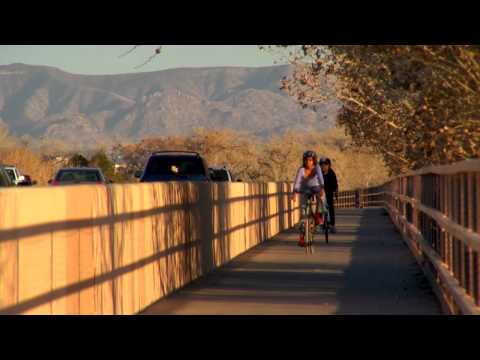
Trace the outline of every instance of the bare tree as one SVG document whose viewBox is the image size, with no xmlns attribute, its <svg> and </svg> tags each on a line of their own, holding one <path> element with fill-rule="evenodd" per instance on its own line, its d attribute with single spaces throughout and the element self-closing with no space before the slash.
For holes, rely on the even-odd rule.
<svg viewBox="0 0 480 360">
<path fill-rule="evenodd" d="M 157 45 L 150 56 L 145 60 L 145 62 L 135 67 L 135 69 L 138 69 L 146 65 L 151 62 L 154 58 L 161 54 L 162 50 L 162 46 L 161 45 Z M 140 47 L 145 45 L 135 45 L 129 49 L 125 52 L 120 55 L 119 54 L 119 58 L 122 58 L 130 54 Z"/>
<path fill-rule="evenodd" d="M 338 46 L 302 45 L 290 58 L 296 69 L 293 75 L 283 81 L 283 87 L 304 106 L 314 106 L 332 96 L 342 102 L 343 107 L 337 123 L 344 127 L 357 145 L 368 146 L 381 154 L 392 171 L 397 173 L 431 164 L 442 164 L 480 155 L 480 45 L 387 45 L 342 45 Z"/>
</svg>

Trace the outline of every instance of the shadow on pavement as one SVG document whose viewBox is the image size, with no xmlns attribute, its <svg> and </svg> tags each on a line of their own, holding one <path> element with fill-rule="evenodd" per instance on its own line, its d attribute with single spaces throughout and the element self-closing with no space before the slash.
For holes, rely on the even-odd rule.
<svg viewBox="0 0 480 360">
<path fill-rule="evenodd" d="M 293 229 L 284 232 L 275 238 L 260 245 L 206 276 L 148 308 L 143 314 L 348 314 L 441 314 L 440 307 L 420 269 L 401 238 L 382 209 L 338 209 L 338 234 L 332 235 L 330 244 L 325 244 L 323 234 L 316 237 L 315 255 L 306 255 L 303 249 L 297 247 L 298 233 Z"/>
<path fill-rule="evenodd" d="M 337 314 L 435 314 L 441 314 L 441 308 L 425 277 L 424 277 L 413 256 L 399 234 L 395 230 L 391 222 L 383 209 L 376 208 L 359 210 L 356 217 L 352 215 L 351 220 L 358 224 L 354 242 L 335 243 L 336 247 L 344 246 L 351 247 L 351 260 L 343 275 L 343 285 L 337 294 L 338 304 Z M 345 217 L 341 214 L 342 220 L 345 221 Z"/>
</svg>

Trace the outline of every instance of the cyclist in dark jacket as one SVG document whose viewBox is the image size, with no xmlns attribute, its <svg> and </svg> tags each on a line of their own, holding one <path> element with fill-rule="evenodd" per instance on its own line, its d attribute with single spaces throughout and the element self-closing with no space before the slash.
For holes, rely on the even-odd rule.
<svg viewBox="0 0 480 360">
<path fill-rule="evenodd" d="M 335 173 L 331 167 L 331 162 L 329 158 L 321 158 L 319 162 L 323 173 L 324 181 L 325 192 L 329 209 L 330 220 L 331 228 L 332 233 L 336 233 L 335 222 L 335 216 L 334 197 L 335 194 L 338 199 L 338 183 L 337 178 Z"/>
</svg>

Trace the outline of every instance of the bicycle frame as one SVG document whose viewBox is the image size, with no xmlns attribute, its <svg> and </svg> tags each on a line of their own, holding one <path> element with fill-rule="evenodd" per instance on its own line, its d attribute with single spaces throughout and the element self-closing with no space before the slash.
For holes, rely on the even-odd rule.
<svg viewBox="0 0 480 360">
<path fill-rule="evenodd" d="M 304 193 L 307 197 L 305 209 L 302 208 L 302 221 L 303 231 L 306 244 L 305 249 L 306 253 L 313 254 L 314 250 L 313 241 L 314 243 L 315 225 L 311 226 L 311 224 L 314 224 L 314 212 L 313 207 L 315 195 L 311 193 Z M 328 244 L 330 215 L 328 209 L 328 204 L 325 198 L 324 203 L 324 207 L 325 211 L 322 211 L 324 218 L 323 231 L 324 229 L 325 239 L 326 243 Z"/>
<path fill-rule="evenodd" d="M 303 230 L 306 244 L 305 249 L 306 253 L 313 254 L 314 250 L 313 244 L 314 236 L 314 228 L 311 228 L 311 224 L 314 224 L 314 218 L 313 216 L 314 212 L 312 208 L 313 204 L 314 195 L 310 194 L 307 194 L 307 200 L 305 210 L 304 214 L 302 208 L 302 216 Z"/>
</svg>

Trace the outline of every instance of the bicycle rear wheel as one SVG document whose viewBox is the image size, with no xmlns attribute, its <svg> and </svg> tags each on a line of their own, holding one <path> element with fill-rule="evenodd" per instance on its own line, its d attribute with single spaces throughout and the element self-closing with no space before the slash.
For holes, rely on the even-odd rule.
<svg viewBox="0 0 480 360">
<path fill-rule="evenodd" d="M 305 247 L 305 251 L 308 255 L 309 251 L 309 242 L 310 230 L 310 226 L 308 217 L 307 217 L 304 223 L 304 235 Z"/>
<path fill-rule="evenodd" d="M 329 242 L 329 227 L 328 223 L 325 223 L 324 226 L 324 231 L 326 244 L 330 243 Z"/>
</svg>

